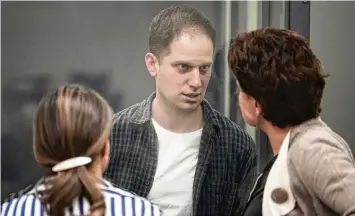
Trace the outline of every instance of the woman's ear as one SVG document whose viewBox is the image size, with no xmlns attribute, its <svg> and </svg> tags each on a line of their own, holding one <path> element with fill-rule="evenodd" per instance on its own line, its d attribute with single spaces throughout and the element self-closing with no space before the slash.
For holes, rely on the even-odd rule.
<svg viewBox="0 0 355 216">
<path fill-rule="evenodd" d="M 255 102 L 255 107 L 256 105 L 255 110 L 256 114 L 255 112 L 256 117 L 257 117 L 261 116 L 263 111 L 262 112 L 262 108 L 260 104 L 256 101 Z"/>
<path fill-rule="evenodd" d="M 108 140 L 105 145 L 102 152 L 101 151 L 102 157 L 102 162 L 103 170 L 104 170 L 108 167 L 110 158 L 110 141 Z"/>
</svg>

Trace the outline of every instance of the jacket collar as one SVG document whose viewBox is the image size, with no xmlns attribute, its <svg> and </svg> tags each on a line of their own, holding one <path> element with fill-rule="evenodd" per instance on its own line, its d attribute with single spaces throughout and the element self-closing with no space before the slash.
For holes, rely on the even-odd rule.
<svg viewBox="0 0 355 216">
<path fill-rule="evenodd" d="M 156 95 L 155 91 L 147 98 L 143 101 L 137 104 L 136 106 L 138 106 L 130 118 L 130 122 L 137 124 L 143 124 L 151 120 L 152 112 L 152 104 L 154 99 Z M 204 120 L 205 123 L 211 123 L 215 126 L 219 128 L 221 126 L 218 120 L 218 117 L 216 113 L 217 111 L 213 109 L 209 102 L 205 99 L 201 102 L 203 112 Z"/>
<path fill-rule="evenodd" d="M 291 129 L 290 138 L 290 148 L 292 144 L 295 138 L 296 138 L 303 133 L 307 131 L 311 128 L 322 126 L 324 127 L 325 126 L 327 127 L 326 123 L 322 121 L 323 120 L 319 117 L 318 117 L 311 119 L 302 123 L 301 124 L 296 126 Z"/>
<path fill-rule="evenodd" d="M 39 193 L 43 192 L 46 188 L 45 187 L 45 177 L 44 177 L 40 179 L 36 184 L 32 186 L 30 190 L 28 190 L 23 194 L 30 194 Z M 99 187 L 103 189 L 107 188 L 111 188 L 114 187 L 110 182 L 102 178 L 99 178 Z"/>
</svg>

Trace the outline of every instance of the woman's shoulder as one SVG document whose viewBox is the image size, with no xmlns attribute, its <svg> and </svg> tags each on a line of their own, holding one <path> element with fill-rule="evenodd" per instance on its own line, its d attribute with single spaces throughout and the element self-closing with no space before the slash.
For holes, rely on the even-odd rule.
<svg viewBox="0 0 355 216">
<path fill-rule="evenodd" d="M 325 154 L 331 152 L 334 154 L 342 154 L 346 155 L 350 158 L 352 158 L 351 150 L 347 142 L 339 135 L 326 125 L 321 119 L 316 119 L 305 123 L 291 130 L 290 141 L 290 147 L 288 155 L 289 160 L 296 164 L 301 163 L 310 163 L 313 161 L 305 161 L 303 157 L 312 156 L 315 163 L 321 157 L 326 156 Z"/>
<path fill-rule="evenodd" d="M 104 179 L 100 187 L 105 200 L 106 208 L 106 215 L 112 216 L 117 215 L 144 215 L 147 213 L 153 216 L 160 216 L 161 212 L 158 206 L 144 198 L 126 190 L 118 188 Z M 16 215 L 18 214 L 23 215 L 43 215 L 44 209 L 42 203 L 38 197 L 41 195 L 41 189 L 43 185 L 36 183 L 38 184 L 32 185 L 21 191 L 8 196 L 2 203 L 1 208 L 1 216 Z M 67 209 L 69 211 L 73 211 L 74 213 L 83 214 L 88 211 L 90 204 L 88 200 L 84 197 L 78 197 L 72 202 L 71 210 Z M 39 181 L 40 184 L 43 181 Z"/>
<path fill-rule="evenodd" d="M 149 213 L 149 215 L 156 216 L 161 215 L 161 211 L 159 207 L 145 198 L 138 195 L 134 193 L 120 188 L 113 185 L 109 182 L 105 180 L 102 189 L 103 193 L 105 197 L 107 213 L 106 215 L 116 215 L 117 211 L 125 211 L 125 215 L 131 215 L 126 211 L 132 212 L 132 215 L 145 215 L 145 213 Z"/>
<path fill-rule="evenodd" d="M 324 205 L 336 212 L 342 214 L 347 211 L 355 209 L 354 204 L 355 185 L 354 182 L 355 177 L 354 160 L 352 153 L 348 144 L 338 134 L 333 131 L 323 122 L 315 122 L 315 123 L 297 128 L 292 132 L 296 135 L 291 136 L 290 141 L 291 146 L 288 155 L 288 166 L 293 190 L 296 196 L 301 197 L 312 197 L 315 199 L 320 199 Z M 297 202 L 304 202 L 300 197 Z M 302 206 L 306 206 L 309 204 L 305 202 Z M 326 211 L 325 208 L 319 211 Z"/>
<path fill-rule="evenodd" d="M 7 200 L 1 204 L 1 216 L 16 215 L 35 215 L 36 211 L 40 210 L 42 205 L 40 201 L 35 195 L 36 194 L 24 194 Z"/>
<path fill-rule="evenodd" d="M 122 189 L 118 187 L 111 185 L 110 186 L 102 187 L 102 191 L 106 198 L 107 199 L 116 199 L 114 198 L 121 199 L 128 199 L 132 200 L 139 201 L 149 204 L 153 204 L 151 202 L 147 200 L 147 199 L 127 190 Z"/>
</svg>

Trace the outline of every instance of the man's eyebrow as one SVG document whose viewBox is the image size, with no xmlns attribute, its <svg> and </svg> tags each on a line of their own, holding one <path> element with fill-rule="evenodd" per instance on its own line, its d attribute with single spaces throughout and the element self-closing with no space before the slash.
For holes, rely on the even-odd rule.
<svg viewBox="0 0 355 216">
<path fill-rule="evenodd" d="M 192 66 L 210 66 L 214 63 L 212 62 L 206 62 L 202 64 L 198 65 L 192 63 L 187 61 L 175 61 L 170 64 L 175 65 L 179 65 L 184 64 Z"/>
</svg>

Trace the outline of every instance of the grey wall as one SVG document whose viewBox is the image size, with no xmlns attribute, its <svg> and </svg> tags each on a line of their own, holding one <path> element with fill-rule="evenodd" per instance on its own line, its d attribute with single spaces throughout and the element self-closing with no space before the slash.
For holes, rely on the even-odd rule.
<svg viewBox="0 0 355 216">
<path fill-rule="evenodd" d="M 124 93 L 123 108 L 144 99 L 154 88 L 154 82 L 149 76 L 144 63 L 144 56 L 148 49 L 148 29 L 150 21 L 161 9 L 171 5 L 186 4 L 194 7 L 204 12 L 218 30 L 221 25 L 221 2 L 173 2 L 169 1 L 149 2 L 123 2 L 2 2 L 2 38 L 2 82 L 26 74 L 35 74 L 48 73 L 52 75 L 54 81 L 53 86 L 66 82 L 66 77 L 70 70 L 85 70 L 89 73 L 103 70 L 112 71 L 112 91 L 120 90 Z M 218 34 L 217 42 L 218 46 L 222 43 Z"/>
<path fill-rule="evenodd" d="M 310 33 L 311 46 L 323 63 L 326 72 L 330 73 L 331 77 L 329 79 L 324 93 L 322 118 L 337 132 L 345 138 L 351 146 L 355 154 L 355 128 L 353 124 L 355 117 L 354 113 L 355 109 L 355 44 L 354 38 L 355 32 L 355 17 L 354 13 L 355 9 L 355 2 L 317 2 L 311 1 L 311 8 Z"/>
</svg>

